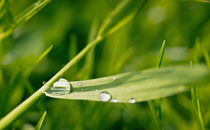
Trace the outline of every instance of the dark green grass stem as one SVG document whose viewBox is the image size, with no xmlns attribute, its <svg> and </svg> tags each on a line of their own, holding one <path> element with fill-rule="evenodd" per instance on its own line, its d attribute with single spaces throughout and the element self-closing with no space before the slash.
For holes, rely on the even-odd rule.
<svg viewBox="0 0 210 130">
<path fill-rule="evenodd" d="M 157 99 L 153 101 L 148 101 L 149 106 L 153 116 L 155 123 L 156 126 L 158 130 L 159 129 L 161 130 L 162 128 L 163 130 L 161 121 L 162 119 L 162 115 L 161 110 L 160 99 Z M 162 62 L 164 54 L 165 46 L 165 40 L 164 40 L 161 47 L 158 59 L 158 63 L 157 61 L 158 64 L 156 66 L 157 69 L 161 67 Z"/>
</svg>

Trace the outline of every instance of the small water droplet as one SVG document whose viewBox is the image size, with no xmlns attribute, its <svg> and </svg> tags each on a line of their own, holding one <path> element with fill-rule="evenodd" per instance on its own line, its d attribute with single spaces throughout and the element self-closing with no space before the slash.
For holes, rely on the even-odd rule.
<svg viewBox="0 0 210 130">
<path fill-rule="evenodd" d="M 81 90 L 82 91 L 84 91 L 83 87 Z"/>
<path fill-rule="evenodd" d="M 118 102 L 118 99 L 115 98 L 111 100 L 111 102 L 116 103 Z"/>
<path fill-rule="evenodd" d="M 102 79 L 106 80 L 108 78 L 105 77 Z"/>
<path fill-rule="evenodd" d="M 36 4 L 35 2 L 35 6 L 39 6 L 40 5 L 38 1 Z"/>
<path fill-rule="evenodd" d="M 54 82 L 54 83 L 52 87 L 50 89 L 51 93 L 54 94 L 58 94 L 63 95 L 61 94 L 66 94 L 70 93 L 70 90 L 71 86 L 67 80 L 62 78 L 60 79 L 58 80 L 60 81 Z"/>
<path fill-rule="evenodd" d="M 80 82 L 79 81 L 78 86 L 82 86 L 82 83 Z"/>
<path fill-rule="evenodd" d="M 98 89 L 96 89 L 95 92 L 98 92 Z"/>
<path fill-rule="evenodd" d="M 93 93 L 90 93 L 89 96 L 93 96 Z"/>
<path fill-rule="evenodd" d="M 136 99 L 132 98 L 130 98 L 129 101 L 129 103 L 135 103 L 136 101 Z"/>
<path fill-rule="evenodd" d="M 113 80 L 116 80 L 118 78 L 115 76 L 113 76 Z"/>
<path fill-rule="evenodd" d="M 44 85 L 46 82 L 47 81 L 43 81 L 42 84 Z"/>
<path fill-rule="evenodd" d="M 99 97 L 100 101 L 105 102 L 109 101 L 111 99 L 111 95 L 107 92 L 101 92 Z"/>
</svg>

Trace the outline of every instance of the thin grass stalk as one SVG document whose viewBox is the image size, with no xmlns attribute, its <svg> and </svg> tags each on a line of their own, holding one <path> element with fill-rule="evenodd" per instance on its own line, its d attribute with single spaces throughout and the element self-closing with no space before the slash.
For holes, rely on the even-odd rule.
<svg viewBox="0 0 210 130">
<path fill-rule="evenodd" d="M 156 127 L 159 127 L 156 129 L 161 129 L 159 130 L 163 129 L 161 119 L 162 121 L 162 115 L 161 110 L 160 99 L 157 99 L 153 101 L 148 101 L 149 106 L 153 116 L 153 118 L 155 122 Z M 162 62 L 164 54 L 165 46 L 165 40 L 164 40 L 161 47 L 159 55 L 158 60 L 156 67 L 157 69 L 161 67 Z"/>
<path fill-rule="evenodd" d="M 200 108 L 200 104 L 198 92 L 198 88 L 192 87 L 191 90 L 191 96 L 193 108 L 197 123 L 199 126 L 201 130 L 205 130 L 205 128 L 201 112 Z M 195 51 L 199 53 L 200 51 L 200 46 L 201 46 L 198 38 L 196 41 L 196 45 L 197 45 L 195 49 Z M 192 64 L 193 64 L 191 60 L 190 63 L 190 68 L 194 67 L 193 66 Z M 198 61 L 198 57 L 199 59 L 198 55 L 194 60 Z M 205 52 L 204 50 L 204 54 L 205 56 Z"/>
<path fill-rule="evenodd" d="M 196 118 L 196 120 L 201 130 L 205 130 L 205 128 L 201 112 L 200 107 L 200 103 L 199 99 L 198 90 L 197 88 L 191 88 L 191 95 L 193 106 L 194 111 Z"/>
</svg>

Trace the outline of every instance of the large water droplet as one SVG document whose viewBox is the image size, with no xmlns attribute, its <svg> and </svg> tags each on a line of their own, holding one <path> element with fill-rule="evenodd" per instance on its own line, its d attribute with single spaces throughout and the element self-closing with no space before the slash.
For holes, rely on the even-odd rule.
<svg viewBox="0 0 210 130">
<path fill-rule="evenodd" d="M 118 99 L 115 98 L 111 100 L 111 102 L 116 103 L 118 102 Z"/>
<path fill-rule="evenodd" d="M 80 82 L 79 81 L 78 86 L 82 86 L 82 82 Z"/>
<path fill-rule="evenodd" d="M 136 99 L 132 98 L 130 98 L 129 101 L 129 103 L 135 103 L 136 101 Z"/>
<path fill-rule="evenodd" d="M 109 101 L 111 99 L 111 95 L 107 92 L 101 92 L 99 97 L 100 101 L 105 102 Z"/>
<path fill-rule="evenodd" d="M 60 80 L 56 82 L 52 85 L 54 86 L 50 88 L 51 93 L 54 94 L 60 94 L 58 95 L 66 94 L 70 93 L 70 89 L 71 87 L 69 83 L 66 79 L 62 78 L 60 79 L 58 79 Z"/>
<path fill-rule="evenodd" d="M 113 80 L 116 80 L 118 78 L 115 76 L 113 76 Z"/>
</svg>

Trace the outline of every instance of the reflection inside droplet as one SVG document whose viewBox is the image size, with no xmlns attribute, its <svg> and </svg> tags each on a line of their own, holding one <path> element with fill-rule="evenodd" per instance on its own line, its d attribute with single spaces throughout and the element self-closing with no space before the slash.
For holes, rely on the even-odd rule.
<svg viewBox="0 0 210 130">
<path fill-rule="evenodd" d="M 111 95 L 107 92 L 101 92 L 99 97 L 100 101 L 105 102 L 109 101 L 111 99 Z"/>
<path fill-rule="evenodd" d="M 60 78 L 59 81 L 55 82 L 51 88 L 50 89 L 51 93 L 54 94 L 60 94 L 58 95 L 66 94 L 70 93 L 70 89 L 71 87 L 69 83 L 66 79 L 62 78 Z"/>
</svg>

